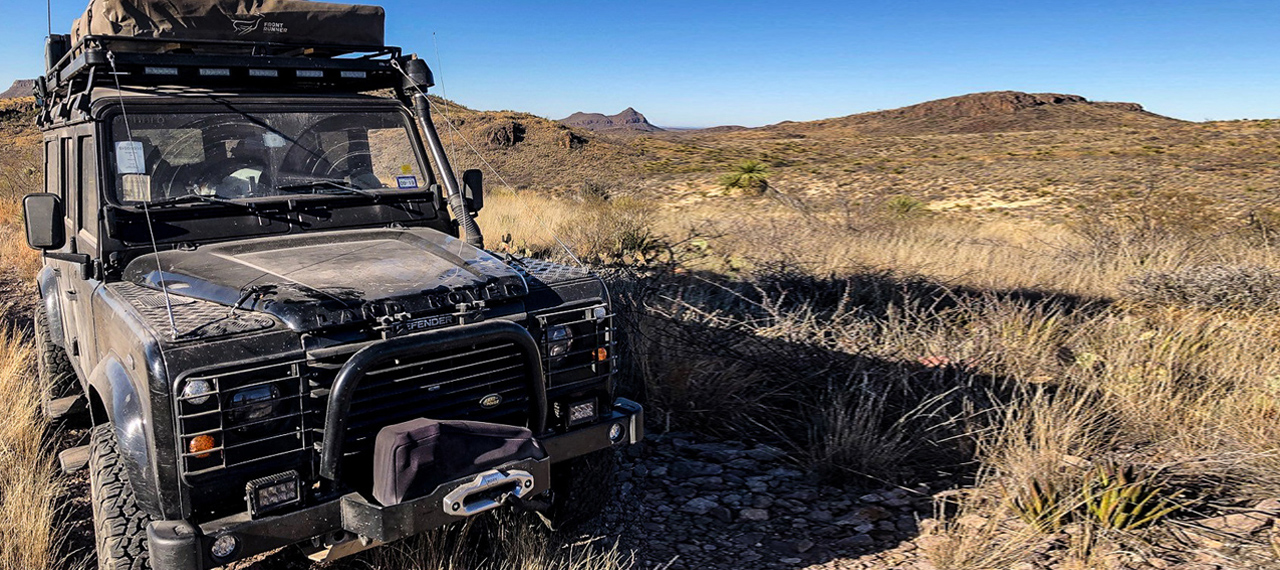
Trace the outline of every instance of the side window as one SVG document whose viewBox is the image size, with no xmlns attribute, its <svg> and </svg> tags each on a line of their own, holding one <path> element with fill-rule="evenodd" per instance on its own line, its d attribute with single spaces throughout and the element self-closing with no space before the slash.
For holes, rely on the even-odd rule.
<svg viewBox="0 0 1280 570">
<path fill-rule="evenodd" d="M 45 192 L 57 194 L 61 193 L 59 184 L 60 178 L 60 168 L 58 160 L 58 148 L 56 140 L 45 141 L 45 166 L 44 170 L 45 186 Z"/>
<path fill-rule="evenodd" d="M 75 168 L 75 139 L 67 137 L 62 139 L 62 151 L 61 162 L 63 166 L 62 175 L 61 192 L 65 213 L 68 219 L 75 221 L 78 209 L 77 198 L 74 194 L 76 177 Z"/>
<path fill-rule="evenodd" d="M 96 169 L 96 157 L 92 136 L 80 136 L 79 141 L 79 151 L 77 157 L 79 165 L 79 193 L 80 197 L 79 220 L 78 229 L 87 229 L 94 233 L 98 225 L 99 203 Z"/>
</svg>

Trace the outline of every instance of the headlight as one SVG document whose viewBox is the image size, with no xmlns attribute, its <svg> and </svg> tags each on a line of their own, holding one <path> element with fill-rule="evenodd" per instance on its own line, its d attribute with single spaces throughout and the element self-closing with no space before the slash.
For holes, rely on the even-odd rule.
<svg viewBox="0 0 1280 570">
<path fill-rule="evenodd" d="M 280 397 L 280 389 L 270 384 L 243 389 L 235 392 L 231 396 L 229 409 L 231 420 L 235 422 L 248 422 L 268 418 L 276 412 L 276 404 Z"/>
<path fill-rule="evenodd" d="M 552 358 L 562 357 L 569 352 L 573 336 L 569 327 L 564 325 L 555 325 L 547 328 L 545 333 L 548 350 L 548 356 Z"/>
</svg>

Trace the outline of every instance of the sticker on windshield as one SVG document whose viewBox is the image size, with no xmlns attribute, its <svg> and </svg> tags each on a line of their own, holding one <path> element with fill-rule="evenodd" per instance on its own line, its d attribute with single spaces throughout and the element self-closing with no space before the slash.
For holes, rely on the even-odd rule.
<svg viewBox="0 0 1280 570">
<path fill-rule="evenodd" d="M 127 174 L 122 176 L 122 193 L 124 201 L 135 202 L 148 202 L 152 201 L 151 182 L 151 177 L 144 174 Z"/>
<path fill-rule="evenodd" d="M 121 141 L 116 143 L 116 148 L 117 170 L 119 174 L 145 174 L 145 162 L 142 143 L 137 141 Z"/>
<path fill-rule="evenodd" d="M 286 142 L 283 136 L 276 133 L 267 132 L 263 136 L 263 143 L 266 148 L 281 148 L 285 146 Z"/>
<path fill-rule="evenodd" d="M 406 175 L 411 174 L 413 170 L 412 165 L 408 164 L 403 164 L 400 168 L 401 172 Z"/>
<path fill-rule="evenodd" d="M 420 187 L 416 176 L 397 176 L 396 178 L 398 189 L 416 189 Z"/>
</svg>

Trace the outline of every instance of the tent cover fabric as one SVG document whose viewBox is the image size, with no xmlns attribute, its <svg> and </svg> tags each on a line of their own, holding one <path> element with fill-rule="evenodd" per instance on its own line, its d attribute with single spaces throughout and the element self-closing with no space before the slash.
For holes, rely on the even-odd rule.
<svg viewBox="0 0 1280 570">
<path fill-rule="evenodd" d="M 97 35 L 184 40 L 232 40 L 300 45 L 319 45 L 372 47 L 384 45 L 384 9 L 378 6 L 354 5 L 296 0 L 91 0 L 85 13 L 73 23 L 71 42 L 74 46 L 86 35 Z"/>
</svg>

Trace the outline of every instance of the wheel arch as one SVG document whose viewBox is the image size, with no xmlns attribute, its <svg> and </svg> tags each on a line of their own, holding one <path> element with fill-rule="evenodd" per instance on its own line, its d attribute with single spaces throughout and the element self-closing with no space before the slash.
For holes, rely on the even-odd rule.
<svg viewBox="0 0 1280 570">
<path fill-rule="evenodd" d="M 58 289 L 58 271 L 46 265 L 39 272 L 37 276 L 37 285 L 42 304 L 46 312 L 50 339 L 57 346 L 66 349 L 65 332 L 62 316 L 62 309 L 60 297 L 57 293 Z"/>
<path fill-rule="evenodd" d="M 125 464 L 139 506 L 153 514 L 161 513 L 157 476 L 155 470 L 155 444 L 149 427 L 154 425 L 143 393 L 139 394 L 138 385 L 146 386 L 145 378 L 137 382 L 115 355 L 111 354 L 101 361 L 90 377 L 90 403 L 95 425 L 112 422 L 121 461 Z"/>
</svg>

